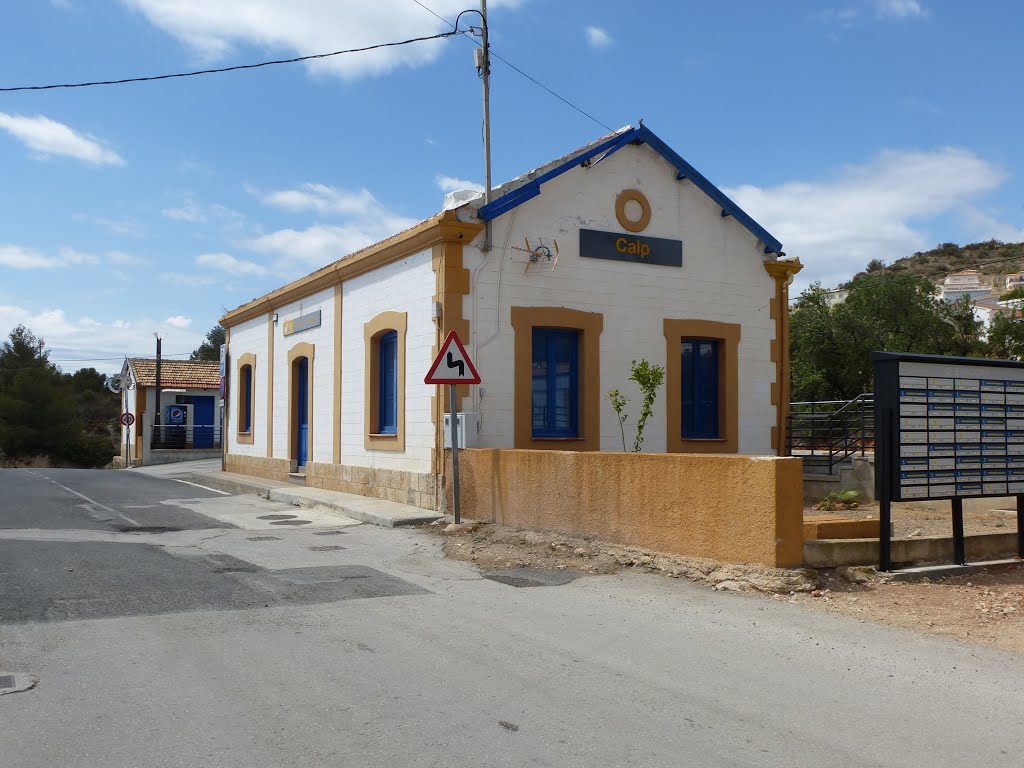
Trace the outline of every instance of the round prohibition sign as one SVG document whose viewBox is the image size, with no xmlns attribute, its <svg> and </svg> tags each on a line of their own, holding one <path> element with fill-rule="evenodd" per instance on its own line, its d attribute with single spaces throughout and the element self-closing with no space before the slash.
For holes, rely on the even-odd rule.
<svg viewBox="0 0 1024 768">
<path fill-rule="evenodd" d="M 133 425 L 135 421 L 135 418 L 133 414 L 129 412 L 126 412 L 121 415 L 120 419 L 120 423 L 125 426 L 129 427 Z"/>
</svg>

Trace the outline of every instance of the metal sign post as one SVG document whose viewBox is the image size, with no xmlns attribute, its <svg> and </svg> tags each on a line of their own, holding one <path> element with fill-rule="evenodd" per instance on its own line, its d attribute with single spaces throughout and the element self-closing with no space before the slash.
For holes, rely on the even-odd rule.
<svg viewBox="0 0 1024 768">
<path fill-rule="evenodd" d="M 452 329 L 443 343 L 424 380 L 425 384 L 440 385 L 449 385 L 449 411 L 452 457 L 453 505 L 454 519 L 456 524 L 461 523 L 458 454 L 458 417 L 457 384 L 479 384 L 481 379 L 456 332 Z"/>
<path fill-rule="evenodd" d="M 457 385 L 451 383 L 449 387 L 450 393 L 450 428 L 452 452 L 453 496 L 453 505 L 454 521 L 457 525 L 461 522 L 460 509 L 460 497 L 458 451 L 458 428 L 456 391 Z"/>
<path fill-rule="evenodd" d="M 120 416 L 120 423 L 125 426 L 126 441 L 125 456 L 125 463 L 127 467 L 131 467 L 131 438 L 130 440 L 131 427 L 135 421 L 134 415 L 130 412 L 126 411 Z"/>
</svg>

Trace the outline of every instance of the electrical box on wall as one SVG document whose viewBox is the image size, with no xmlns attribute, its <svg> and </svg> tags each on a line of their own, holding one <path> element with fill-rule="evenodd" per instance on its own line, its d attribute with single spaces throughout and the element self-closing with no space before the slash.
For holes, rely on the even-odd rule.
<svg viewBox="0 0 1024 768">
<path fill-rule="evenodd" d="M 476 448 L 478 443 L 479 413 L 459 412 L 457 416 L 456 428 L 457 428 L 458 448 Z M 444 414 L 444 448 L 451 448 L 451 427 L 450 414 Z"/>
</svg>

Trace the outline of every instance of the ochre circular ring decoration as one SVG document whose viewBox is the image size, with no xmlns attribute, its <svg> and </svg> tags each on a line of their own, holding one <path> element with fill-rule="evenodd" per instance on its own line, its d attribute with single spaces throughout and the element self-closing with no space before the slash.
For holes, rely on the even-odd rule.
<svg viewBox="0 0 1024 768">
<path fill-rule="evenodd" d="M 631 232 L 641 232 L 649 225 L 651 217 L 651 208 L 649 202 L 641 191 L 634 189 L 625 189 L 616 197 L 615 209 L 617 220 L 623 228 Z M 637 219 L 633 220 L 626 215 L 626 204 L 631 201 L 636 201 L 642 208 L 641 216 Z"/>
</svg>

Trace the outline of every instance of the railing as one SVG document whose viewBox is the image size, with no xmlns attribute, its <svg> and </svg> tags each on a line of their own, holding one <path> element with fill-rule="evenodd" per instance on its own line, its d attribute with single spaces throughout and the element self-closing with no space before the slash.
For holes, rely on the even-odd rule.
<svg viewBox="0 0 1024 768">
<path fill-rule="evenodd" d="M 221 430 L 220 425 L 153 425 L 152 431 L 151 449 L 176 449 L 180 450 L 193 449 L 221 449 Z"/>
<path fill-rule="evenodd" d="M 804 458 L 805 467 L 824 469 L 831 475 L 839 463 L 857 453 L 863 456 L 869 450 L 874 451 L 874 393 L 866 393 L 848 401 L 795 402 L 790 404 L 787 434 L 787 445 L 790 453 Z"/>
</svg>

